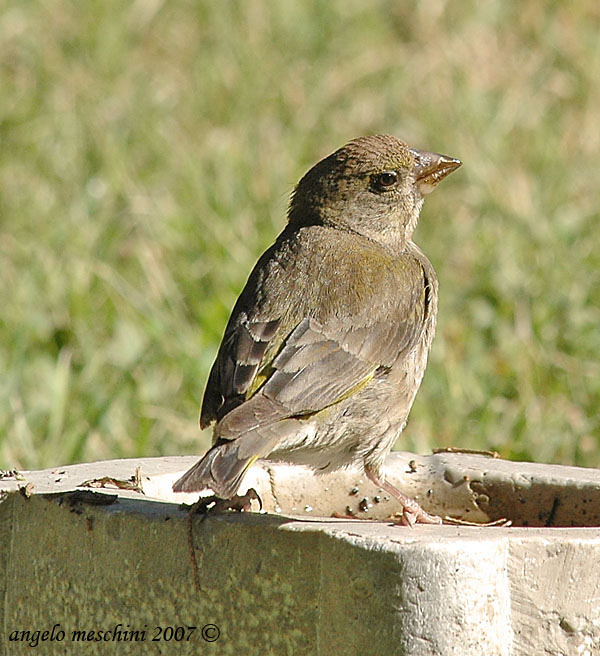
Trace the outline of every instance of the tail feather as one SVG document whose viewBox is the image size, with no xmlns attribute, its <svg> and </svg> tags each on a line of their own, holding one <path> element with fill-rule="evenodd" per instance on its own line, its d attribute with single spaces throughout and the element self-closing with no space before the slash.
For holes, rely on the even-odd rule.
<svg viewBox="0 0 600 656">
<path fill-rule="evenodd" d="M 289 439 L 298 432 L 300 424 L 298 419 L 288 418 L 280 421 L 251 429 L 235 439 L 229 440 L 221 438 L 204 456 L 173 485 L 174 492 L 196 492 L 210 488 L 219 498 L 230 499 L 236 494 L 246 470 L 259 458 L 267 457 L 271 453 L 283 442 Z"/>
<path fill-rule="evenodd" d="M 257 458 L 253 457 L 243 458 L 238 458 L 238 445 L 232 442 L 222 444 L 218 444 L 212 447 L 199 462 L 198 462 L 173 484 L 174 492 L 196 492 L 211 488 L 216 496 L 226 499 L 232 498 L 236 494 L 244 474 Z"/>
</svg>

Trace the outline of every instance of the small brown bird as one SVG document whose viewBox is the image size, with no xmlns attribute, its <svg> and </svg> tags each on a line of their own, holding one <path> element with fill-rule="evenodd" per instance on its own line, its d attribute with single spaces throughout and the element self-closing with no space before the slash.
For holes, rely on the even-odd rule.
<svg viewBox="0 0 600 656">
<path fill-rule="evenodd" d="M 259 458 L 308 465 L 318 472 L 359 465 L 370 480 L 399 500 L 403 507 L 403 523 L 439 523 L 440 519 L 427 514 L 419 505 L 383 479 L 382 464 L 405 425 L 423 376 L 436 324 L 438 281 L 432 265 L 412 239 L 424 198 L 445 177 L 462 164 L 458 159 L 413 149 L 392 135 L 377 135 L 355 139 L 315 165 L 301 179 L 292 195 L 286 228 L 257 262 L 232 312 L 205 390 L 200 421 L 203 428 L 215 422 L 213 447 L 173 485 L 174 491 L 194 492 L 209 488 L 218 496 L 230 500 L 236 493 L 246 469 Z"/>
</svg>

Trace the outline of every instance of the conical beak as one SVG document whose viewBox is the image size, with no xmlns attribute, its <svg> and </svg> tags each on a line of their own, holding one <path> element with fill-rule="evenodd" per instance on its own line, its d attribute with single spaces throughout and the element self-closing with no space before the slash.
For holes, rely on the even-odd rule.
<svg viewBox="0 0 600 656">
<path fill-rule="evenodd" d="M 462 162 L 458 159 L 443 155 L 414 149 L 410 149 L 415 159 L 414 172 L 418 188 L 421 194 L 425 195 L 431 192 L 439 183 L 443 179 L 454 170 L 461 166 Z"/>
</svg>

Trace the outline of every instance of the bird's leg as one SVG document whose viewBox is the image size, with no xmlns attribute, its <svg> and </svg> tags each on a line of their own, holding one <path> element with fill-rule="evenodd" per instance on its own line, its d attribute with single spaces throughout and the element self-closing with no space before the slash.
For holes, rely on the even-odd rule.
<svg viewBox="0 0 600 656">
<path fill-rule="evenodd" d="M 399 523 L 403 525 L 413 527 L 416 523 L 431 524 L 442 524 L 442 518 L 430 514 L 423 510 L 417 502 L 406 495 L 393 485 L 387 481 L 379 477 L 379 475 L 365 467 L 365 474 L 376 486 L 384 490 L 401 503 L 403 508 L 401 518 Z"/>
</svg>

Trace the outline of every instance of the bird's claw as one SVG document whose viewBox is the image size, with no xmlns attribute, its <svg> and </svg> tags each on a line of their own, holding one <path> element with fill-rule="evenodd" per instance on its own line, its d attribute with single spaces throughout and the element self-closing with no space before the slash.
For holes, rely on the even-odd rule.
<svg viewBox="0 0 600 656">
<path fill-rule="evenodd" d="M 403 510 L 392 518 L 393 523 L 398 525 L 407 526 L 411 528 L 417 524 L 442 525 L 442 518 L 438 516 L 429 514 L 420 507 L 418 503 L 411 499 L 407 499 L 403 506 Z"/>
<path fill-rule="evenodd" d="M 438 525 L 442 524 L 442 518 L 435 515 L 432 515 L 423 510 L 417 502 L 402 492 L 389 482 L 382 478 L 375 472 L 365 467 L 365 473 L 371 482 L 388 493 L 402 504 L 402 512 L 393 516 L 391 519 L 396 524 L 411 527 L 418 523 L 423 524 L 427 524 Z"/>
</svg>

